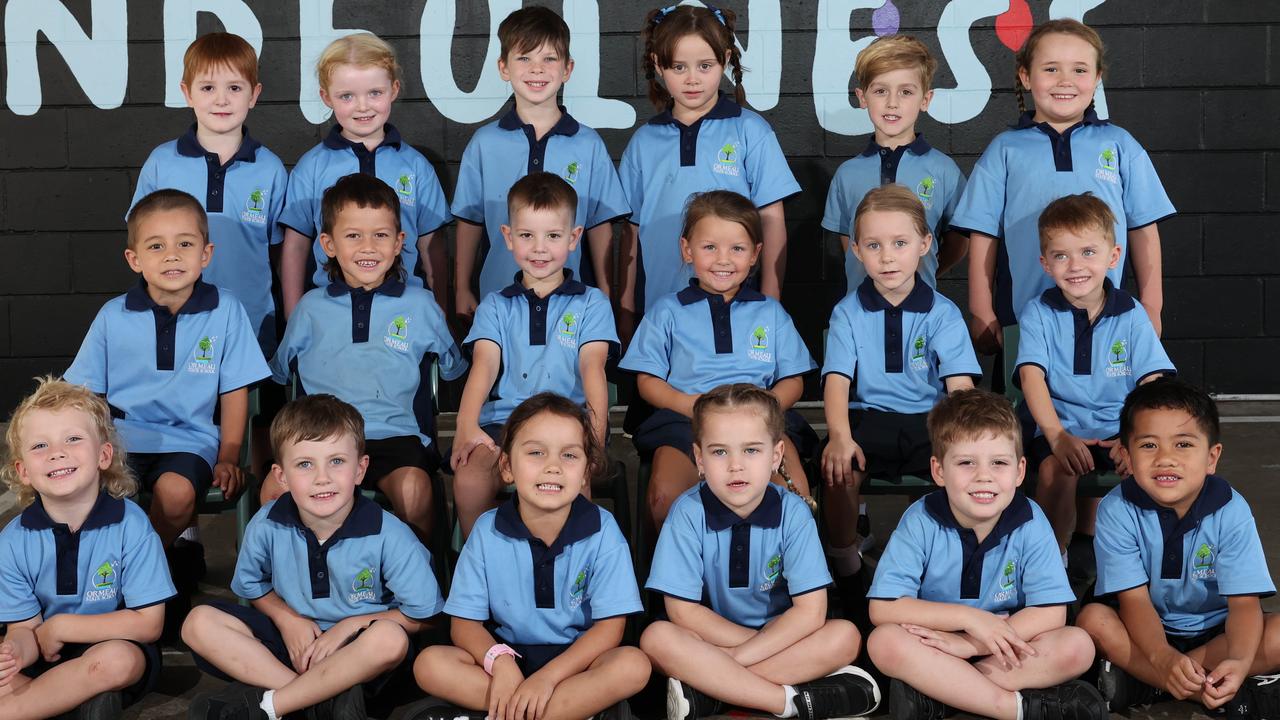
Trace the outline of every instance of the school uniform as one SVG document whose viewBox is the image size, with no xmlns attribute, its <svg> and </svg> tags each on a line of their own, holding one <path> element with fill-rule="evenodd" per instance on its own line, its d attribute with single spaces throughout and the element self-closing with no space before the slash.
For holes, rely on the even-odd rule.
<svg viewBox="0 0 1280 720">
<path fill-rule="evenodd" d="M 1073 307 L 1058 287 L 1050 287 L 1022 311 L 1017 367 L 1031 365 L 1043 370 L 1056 414 L 1069 434 L 1085 439 L 1108 439 L 1118 436 L 1120 414 L 1126 395 L 1152 374 L 1172 375 L 1177 372 L 1160 342 L 1144 308 L 1107 278 L 1104 282 L 1105 301 L 1099 316 L 1091 323 L 1086 310 Z M 1039 427 L 1026 449 L 1030 468 L 1036 468 L 1053 453 Z M 1098 470 L 1115 469 L 1106 448 L 1091 447 Z"/>
<path fill-rule="evenodd" d="M 1050 524 L 1040 508 L 1017 491 L 986 538 L 980 541 L 973 530 L 960 525 L 952 510 L 945 490 L 937 490 L 914 502 L 902 516 L 878 564 L 873 583 L 867 593 L 868 599 L 893 600 L 904 597 L 969 606 L 993 613 L 1014 613 L 1024 608 L 1070 604 L 1074 599 Z"/>
<path fill-rule="evenodd" d="M 543 171 L 557 174 L 569 183 L 578 195 L 574 224 L 588 229 L 629 214 L 630 209 L 607 149 L 596 131 L 580 123 L 561 108 L 561 118 L 541 139 L 536 138 L 534 127 L 520 120 L 514 105 L 500 119 L 476 130 L 463 154 L 451 210 L 455 217 L 468 223 L 485 226 L 487 246 L 481 265 L 479 288 L 482 298 L 505 287 L 509 279 L 519 268 L 500 231 L 500 225 L 510 224 L 507 199 L 511 185 L 528 174 Z M 591 285 L 596 284 L 591 263 L 581 264 L 585 236 L 564 264 Z"/>
<path fill-rule="evenodd" d="M 1209 475 L 1189 510 L 1181 519 L 1173 509 L 1158 504 L 1132 476 L 1113 489 L 1099 505 L 1096 523 L 1095 548 L 1098 571 L 1096 593 L 1099 597 L 1145 585 L 1167 635 L 1185 642 L 1202 640 L 1186 648 L 1194 647 L 1222 631 L 1228 615 L 1227 598 L 1238 595 L 1270 596 L 1275 592 L 1253 516 L 1247 502 L 1221 476 Z"/>
<path fill-rule="evenodd" d="M 519 515 L 519 496 L 515 496 L 480 516 L 462 550 L 444 610 L 450 616 L 488 624 L 499 641 L 508 644 L 523 657 L 516 660 L 526 677 L 551 661 L 600 620 L 638 613 L 642 610 L 628 545 L 612 516 L 580 495 L 574 499 L 564 526 L 550 547 L 532 534 Z"/>
<path fill-rule="evenodd" d="M 730 622 L 758 629 L 790 608 L 794 597 L 825 589 L 832 583 L 812 513 L 800 496 L 768 483 L 759 505 L 744 519 L 718 499 L 704 480 L 680 495 L 672 506 L 657 542 L 646 589 L 695 603 L 707 601 L 714 612 Z"/>
<path fill-rule="evenodd" d="M 864 450 L 869 474 L 927 474 L 931 447 L 925 420 L 930 409 L 945 395 L 945 379 L 961 375 L 981 379 L 981 371 L 960 311 L 948 298 L 932 289 L 917 273 L 913 289 L 899 305 L 893 306 L 877 291 L 871 278 L 865 278 L 855 290 L 836 304 L 830 322 L 822 371 L 824 379 L 833 372 L 851 380 L 850 421 L 854 439 Z"/>
<path fill-rule="evenodd" d="M 679 241 L 685 207 L 692 193 L 720 189 L 736 191 L 760 208 L 801 192 L 772 129 L 764 118 L 721 95 L 712 110 L 688 127 L 676 120 L 670 109 L 655 116 L 635 132 L 622 157 L 619 173 L 632 213 L 630 221 L 639 227 L 636 298 L 641 311 L 647 312 L 662 296 L 681 290 L 692 276 L 691 268 L 681 260 Z"/>
<path fill-rule="evenodd" d="M 786 378 L 806 374 L 817 367 L 789 315 L 778 301 L 743 285 L 728 303 L 722 296 L 703 290 L 695 277 L 680 292 L 663 296 L 646 312 L 619 367 L 630 372 L 647 374 L 663 380 L 682 393 L 700 394 L 726 383 L 748 383 L 767 389 Z M 633 437 L 639 451 L 649 456 L 660 446 L 672 446 L 692 456 L 692 435 L 689 417 L 662 408 L 641 423 Z M 788 433 L 801 448 L 812 431 L 794 410 L 787 413 Z"/>
<path fill-rule="evenodd" d="M 160 542 L 144 511 L 135 504 L 102 492 L 79 529 L 74 532 L 48 515 L 39 497 L 0 531 L 0 623 L 17 623 L 39 615 L 46 621 L 59 614 L 98 615 L 123 609 L 138 610 L 165 602 L 176 594 Z M 143 653 L 147 665 L 140 679 L 122 692 L 125 706 L 131 705 L 156 686 L 161 668 L 161 656 L 155 643 L 134 643 Z M 62 648 L 60 660 L 49 662 L 39 659 L 21 672 L 32 679 L 61 663 L 81 656 L 96 643 L 68 643 Z"/>
<path fill-rule="evenodd" d="M 865 269 L 853 253 L 854 234 L 853 221 L 856 209 L 868 191 L 883 185 L 898 184 L 913 190 L 925 208 L 926 220 L 934 239 L 929 253 L 921 259 L 919 273 L 926 283 L 936 288 L 937 257 L 942 235 L 950 229 L 950 221 L 965 185 L 964 175 L 950 157 L 930 145 L 920 133 L 912 142 L 891 149 L 880 146 L 873 137 L 862 152 L 841 164 L 833 177 L 828 191 L 822 226 L 830 232 L 850 237 L 850 249 L 844 253 L 845 289 L 841 296 L 857 288 L 866 276 Z"/>
<path fill-rule="evenodd" d="M 424 286 L 418 271 L 419 261 L 417 243 L 419 237 L 437 231 L 449 221 L 448 207 L 433 167 L 423 155 L 402 139 L 398 130 L 389 123 L 385 125 L 385 137 L 376 149 L 370 152 L 362 142 L 351 142 L 342 136 L 340 126 L 334 125 L 325 139 L 302 156 L 290 174 L 287 199 L 279 223 L 313 240 L 314 269 L 310 283 L 316 287 L 329 285 L 328 273 L 323 269 L 327 258 L 319 241 L 322 228 L 321 205 L 324 192 L 340 178 L 357 172 L 377 177 L 396 191 L 400 204 L 401 230 L 406 234 L 401 255 L 408 277 L 405 282 L 416 287 Z"/>
<path fill-rule="evenodd" d="M 159 189 L 170 188 L 184 191 L 200 201 L 208 216 L 209 240 L 214 246 L 212 258 L 202 273 L 202 280 L 229 291 L 243 305 L 264 356 L 269 357 L 275 350 L 277 325 L 271 292 L 272 282 L 269 247 L 280 243 L 284 237 L 278 222 L 284 206 L 288 176 L 280 159 L 251 136 L 244 127 L 240 149 L 223 165 L 219 156 L 202 148 L 196 136 L 197 125 L 193 124 L 184 135 L 154 149 L 141 169 L 130 210 L 145 196 Z"/>
<path fill-rule="evenodd" d="M 202 497 L 210 482 L 220 443 L 220 430 L 212 421 L 220 396 L 252 384 L 270 375 L 245 311 L 233 295 L 198 279 L 187 302 L 174 314 L 151 299 L 143 278 L 132 290 L 107 302 L 96 316 L 64 378 L 105 396 L 132 463 L 145 465 L 138 479 L 148 488 L 167 470 L 179 471 L 195 486 L 197 497 Z"/>
<path fill-rule="evenodd" d="M 999 239 L 994 306 L 1002 326 L 1018 324 L 1016 315 L 1053 283 L 1040 266 L 1038 218 L 1049 202 L 1066 195 L 1090 192 L 1105 202 L 1116 216 L 1115 240 L 1127 256 L 1127 233 L 1170 217 L 1175 211 L 1145 150 L 1128 132 L 1100 118 L 1090 109 L 1079 123 L 1059 133 L 1046 123 L 1034 123 L 1032 112 L 1024 113 L 1015 125 L 995 137 L 974 166 L 951 223 L 955 229 L 980 232 Z M 1107 274 L 1119 287 L 1124 269 L 1119 265 Z"/>
</svg>

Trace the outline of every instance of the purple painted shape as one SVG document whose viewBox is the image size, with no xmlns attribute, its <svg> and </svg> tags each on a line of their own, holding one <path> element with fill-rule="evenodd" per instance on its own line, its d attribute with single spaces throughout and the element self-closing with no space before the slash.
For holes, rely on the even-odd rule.
<svg viewBox="0 0 1280 720">
<path fill-rule="evenodd" d="M 900 12 L 891 0 L 885 0 L 884 4 L 872 13 L 872 22 L 874 31 L 877 36 L 882 37 L 893 34 L 898 32 L 900 25 Z"/>
</svg>

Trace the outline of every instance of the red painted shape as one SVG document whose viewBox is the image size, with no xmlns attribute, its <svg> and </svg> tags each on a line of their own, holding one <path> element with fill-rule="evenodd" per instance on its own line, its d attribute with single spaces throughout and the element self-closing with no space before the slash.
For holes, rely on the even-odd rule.
<svg viewBox="0 0 1280 720">
<path fill-rule="evenodd" d="M 1010 0 L 1009 10 L 996 17 L 995 24 L 995 30 L 998 37 L 1003 44 L 1011 50 L 1016 52 L 1022 45 L 1030 33 L 1034 25 L 1031 10 L 1026 0 Z"/>
</svg>

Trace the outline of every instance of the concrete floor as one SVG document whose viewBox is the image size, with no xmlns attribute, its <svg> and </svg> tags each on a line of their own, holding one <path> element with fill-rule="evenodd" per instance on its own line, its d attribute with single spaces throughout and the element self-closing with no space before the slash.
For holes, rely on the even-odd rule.
<svg viewBox="0 0 1280 720">
<path fill-rule="evenodd" d="M 1270 509 L 1280 507 L 1280 484 L 1274 481 L 1280 473 L 1280 459 L 1274 450 L 1280 437 L 1280 402 L 1224 402 L 1220 405 L 1223 416 L 1223 440 L 1225 448 L 1218 470 L 1251 502 L 1270 568 L 1280 568 L 1280 516 Z M 220 683 L 202 675 L 192 664 L 189 654 L 178 649 L 166 649 L 164 655 L 165 670 L 160 687 L 141 703 L 125 712 L 126 719 L 163 720 L 185 718 L 188 700 L 203 692 L 219 688 Z M 205 598 L 232 597 L 228 588 L 234 564 L 234 514 L 201 517 L 208 557 L 209 573 L 201 588 Z M 867 499 L 874 532 L 882 547 L 908 502 L 905 498 L 879 496 Z M 1134 711 L 1131 716 L 1143 720 L 1205 718 L 1204 710 L 1187 703 L 1169 702 Z M 626 464 L 634 498 L 636 458 L 630 443 L 615 437 L 610 454 Z M 633 700 L 633 710 L 643 717 L 655 717 L 663 712 L 660 698 L 654 695 Z M 0 523 L 7 523 L 18 511 L 8 493 L 0 490 Z M 1280 612 L 1280 599 L 1274 597 L 1264 601 L 1264 610 Z M 442 415 L 442 429 L 446 434 L 453 418 Z M 805 411 L 813 422 L 820 422 L 820 412 Z M 876 717 L 888 717 L 883 708 Z M 613 427 L 621 426 L 619 417 Z M 821 434 L 826 428 L 816 426 Z"/>
</svg>

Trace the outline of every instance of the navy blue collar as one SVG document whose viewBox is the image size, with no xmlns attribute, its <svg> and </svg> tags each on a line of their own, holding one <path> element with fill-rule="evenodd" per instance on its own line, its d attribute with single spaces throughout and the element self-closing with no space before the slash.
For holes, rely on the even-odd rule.
<svg viewBox="0 0 1280 720">
<path fill-rule="evenodd" d="M 698 121 L 705 119 L 726 119 L 740 116 L 743 108 L 724 94 L 720 93 L 717 101 L 711 110 Z M 674 116 L 672 112 L 673 106 L 649 119 L 648 124 L 674 124 L 684 126 Z"/>
<path fill-rule="evenodd" d="M 204 149 L 197 139 L 197 125 L 193 123 L 188 130 L 177 140 L 176 147 L 179 154 L 188 157 L 202 158 L 213 154 Z M 256 162 L 256 153 L 261 144 L 249 135 L 248 129 L 245 125 L 242 129 L 242 140 L 239 147 L 228 163 L 233 163 L 237 161 Z"/>
<path fill-rule="evenodd" d="M 563 272 L 564 281 L 548 295 L 579 295 L 586 292 L 586 284 L 573 279 L 573 270 L 566 268 Z M 501 295 L 509 298 L 526 297 L 532 295 L 536 297 L 536 293 L 531 289 L 525 288 L 522 283 L 522 271 L 517 271 L 514 276 L 513 283 L 500 291 Z"/>
<path fill-rule="evenodd" d="M 580 124 L 567 112 L 563 106 L 558 106 L 562 116 L 549 131 L 547 135 L 556 134 L 568 136 L 576 135 L 580 128 Z M 503 115 L 498 122 L 498 127 L 510 131 L 522 130 L 527 127 L 532 128 L 530 124 L 524 123 L 519 116 L 514 103 L 509 111 Z"/>
<path fill-rule="evenodd" d="M 601 525 L 599 510 L 592 502 L 579 494 L 572 502 L 568 516 L 556 539 L 548 548 L 553 557 L 559 555 L 565 547 L 590 537 L 600 531 Z M 495 529 L 508 537 L 518 540 L 535 541 L 541 544 L 541 540 L 532 534 L 523 521 L 518 510 L 519 495 L 513 494 L 511 498 L 498 507 L 494 522 Z"/>
<path fill-rule="evenodd" d="M 1183 527 L 1190 527 L 1224 507 L 1231 500 L 1232 488 L 1224 478 L 1213 474 L 1207 475 L 1199 494 L 1179 524 Z M 1172 511 L 1172 509 L 1157 503 L 1137 482 L 1131 475 L 1120 484 L 1123 498 L 1131 504 L 1145 510 L 1162 511 Z"/>
<path fill-rule="evenodd" d="M 191 295 L 179 310 L 177 314 L 193 314 L 210 311 L 217 308 L 219 304 L 219 294 L 216 287 L 198 278 L 193 286 Z M 163 307 L 154 301 L 147 291 L 147 285 L 146 280 L 140 277 L 137 285 L 129 290 L 126 294 L 125 306 L 127 310 L 139 312 L 146 311 L 152 311 Z"/>
<path fill-rule="evenodd" d="M 866 312 L 876 312 L 897 309 L 921 314 L 929 312 L 934 304 L 934 290 L 916 273 L 915 278 L 915 284 L 912 290 L 899 306 L 892 306 L 875 288 L 873 279 L 869 276 L 865 278 L 856 290 L 859 301 Z"/>
<path fill-rule="evenodd" d="M 328 148 L 336 150 L 348 149 L 368 151 L 363 142 L 352 142 L 341 135 L 342 129 L 340 125 L 334 125 L 323 141 L 324 145 Z M 392 146 L 398 149 L 402 146 L 401 136 L 397 128 L 390 123 L 385 123 L 384 128 L 384 138 L 374 151 L 385 146 Z"/>
<path fill-rule="evenodd" d="M 364 498 L 358 486 L 354 490 L 354 499 L 352 507 L 340 528 L 324 544 L 331 545 L 340 539 L 372 536 L 380 533 L 382 528 L 382 510 L 377 504 Z M 268 518 L 277 523 L 312 532 L 301 519 L 298 508 L 290 493 L 286 493 L 278 498 L 268 514 Z"/>
<path fill-rule="evenodd" d="M 681 304 L 685 306 L 705 300 L 710 301 L 713 297 L 723 302 L 723 296 L 718 294 L 708 292 L 702 288 L 696 277 L 690 279 L 689 286 L 678 292 L 677 297 Z M 739 289 L 731 302 L 752 302 L 763 301 L 766 296 L 760 292 L 744 284 Z"/>
<path fill-rule="evenodd" d="M 932 149 L 931 145 L 927 142 L 922 134 L 917 133 L 914 140 L 910 143 L 894 148 L 894 152 L 901 151 L 903 147 L 918 156 L 924 155 Z M 869 157 L 877 154 L 883 149 L 875 140 L 873 133 L 867 147 L 860 155 L 863 157 Z"/>
<path fill-rule="evenodd" d="M 404 280 L 389 274 L 380 285 L 368 291 L 363 288 L 353 288 L 346 284 L 344 279 L 340 277 L 332 281 L 326 288 L 328 295 L 332 297 L 355 293 L 382 294 L 394 297 L 401 297 L 405 289 Z"/>
<path fill-rule="evenodd" d="M 979 545 L 979 549 L 984 551 L 999 544 L 1002 539 L 1033 519 L 1031 504 L 1020 490 L 1015 492 L 1014 498 L 1001 514 L 990 533 Z M 938 489 L 925 496 L 925 507 L 929 514 L 941 525 L 963 532 L 974 532 L 971 528 L 962 527 L 955 517 L 949 502 L 945 489 Z"/>
<path fill-rule="evenodd" d="M 780 526 L 782 511 L 782 500 L 780 492 L 770 484 L 765 490 L 759 505 L 745 518 L 739 516 L 716 497 L 704 480 L 700 485 L 699 493 L 704 509 L 705 519 L 710 530 L 718 532 L 742 523 L 764 528 L 775 528 Z"/>
<path fill-rule="evenodd" d="M 1100 119 L 1092 105 L 1085 111 L 1082 121 L 1070 127 L 1066 131 L 1059 133 L 1047 122 L 1036 123 L 1033 119 L 1034 111 L 1026 111 L 1021 115 L 1016 123 L 1011 126 L 1015 129 L 1039 128 L 1043 131 L 1057 135 L 1066 135 L 1083 125 L 1095 125 L 1100 126 L 1110 124 L 1108 120 Z"/>
<path fill-rule="evenodd" d="M 1136 308 L 1134 299 L 1126 292 L 1115 288 L 1110 278 L 1104 278 L 1104 285 L 1105 298 L 1103 307 L 1098 317 L 1119 316 Z M 1055 311 L 1064 312 L 1084 312 L 1084 310 L 1071 305 L 1062 292 L 1056 285 L 1045 290 L 1041 296 L 1042 303 Z"/>
<path fill-rule="evenodd" d="M 113 497 L 105 492 L 100 492 L 94 505 L 78 530 L 82 531 L 104 527 L 122 522 L 124 517 L 124 506 L 125 500 Z M 33 530 L 47 530 L 66 525 L 55 521 L 49 516 L 43 506 L 42 499 L 37 495 L 36 500 L 21 513 L 21 525 L 25 528 Z"/>
</svg>

